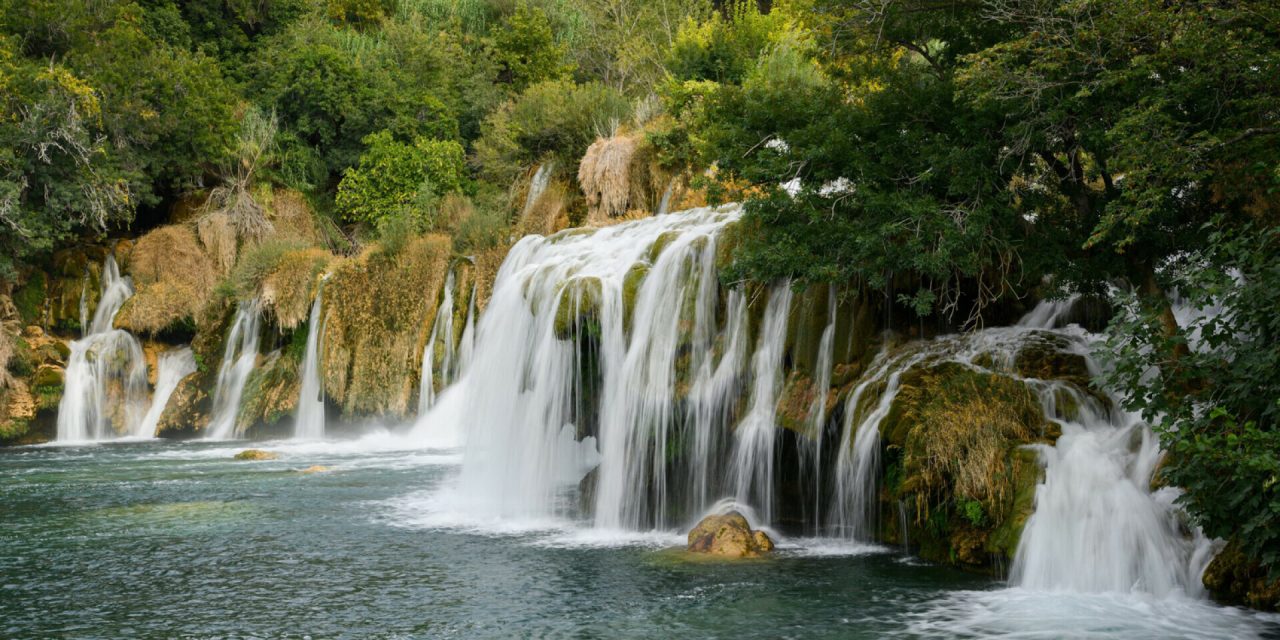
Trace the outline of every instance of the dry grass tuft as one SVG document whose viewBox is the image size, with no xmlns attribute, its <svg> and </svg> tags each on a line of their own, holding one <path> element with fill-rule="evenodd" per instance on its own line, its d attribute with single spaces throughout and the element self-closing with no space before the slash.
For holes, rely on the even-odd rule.
<svg viewBox="0 0 1280 640">
<path fill-rule="evenodd" d="M 302 244 L 318 246 L 322 244 L 323 238 L 317 226 L 311 209 L 303 194 L 295 190 L 279 189 L 270 192 L 261 199 L 269 201 L 267 209 L 270 221 L 274 229 L 273 238 L 297 242 Z"/>
<path fill-rule="evenodd" d="M 236 231 L 230 217 L 226 212 L 216 211 L 202 216 L 197 222 L 196 227 L 199 238 L 209 255 L 212 256 L 220 274 L 224 275 L 229 274 L 236 262 L 238 255 L 238 240 Z"/>
<path fill-rule="evenodd" d="M 183 225 L 171 225 L 156 229 L 139 239 L 133 247 L 129 262 L 129 269 L 138 291 L 125 305 L 117 318 L 117 325 L 136 331 L 156 333 L 184 319 L 194 320 L 210 295 L 217 282 L 217 276 L 213 262 L 203 249 L 190 227 Z"/>
<path fill-rule="evenodd" d="M 587 150 L 579 165 L 578 181 L 585 195 L 588 208 L 588 224 L 598 225 L 626 213 L 631 196 L 631 163 L 638 146 L 636 138 L 621 135 L 597 139 Z"/>
<path fill-rule="evenodd" d="M 477 311 L 483 311 L 492 293 L 498 272 L 510 249 L 510 245 L 499 245 L 486 250 L 476 255 L 473 270 L 473 276 L 476 289 L 476 305 Z"/>
<path fill-rule="evenodd" d="M 288 330 L 296 329 L 307 319 L 314 291 L 313 286 L 317 278 L 334 257 L 326 251 L 314 247 L 283 252 L 260 285 L 259 297 L 263 307 L 274 314 L 280 328 Z"/>
</svg>

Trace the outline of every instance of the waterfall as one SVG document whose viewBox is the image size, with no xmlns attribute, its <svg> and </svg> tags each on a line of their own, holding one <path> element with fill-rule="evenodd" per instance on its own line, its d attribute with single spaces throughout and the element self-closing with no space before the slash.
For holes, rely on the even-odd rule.
<svg viewBox="0 0 1280 640">
<path fill-rule="evenodd" d="M 629 340 L 623 335 L 621 323 L 607 328 L 605 317 L 618 317 L 615 311 L 601 316 L 604 369 L 604 392 L 600 410 L 600 465 L 595 505 L 595 524 L 604 528 L 639 528 L 648 523 L 666 526 L 668 491 L 667 463 L 668 447 L 674 443 L 677 416 L 676 395 L 676 362 L 682 345 L 701 357 L 709 351 L 711 327 L 716 315 L 716 284 L 714 275 L 715 237 L 701 233 L 681 233 L 670 240 L 653 263 L 635 295 Z M 651 488 L 654 498 L 647 500 Z"/>
<path fill-rule="evenodd" d="M 821 527 L 823 475 L 822 459 L 827 413 L 827 404 L 830 391 L 834 352 L 834 337 L 837 318 L 837 302 L 835 285 L 830 285 L 828 289 L 828 302 L 827 323 L 819 340 L 818 357 L 813 384 L 814 397 L 808 411 L 808 429 L 813 442 L 814 482 L 814 519 L 815 527 Z"/>
<path fill-rule="evenodd" d="M 521 214 L 522 218 L 528 216 L 547 187 L 554 168 L 554 163 L 550 162 L 544 162 L 538 166 L 530 182 Z"/>
<path fill-rule="evenodd" d="M 258 299 L 239 304 L 231 330 L 228 335 L 213 395 L 213 412 L 207 431 L 208 439 L 225 440 L 234 436 L 243 391 L 249 376 L 257 363 L 260 313 Z"/>
<path fill-rule="evenodd" d="M 85 337 L 71 342 L 63 392 L 57 416 L 57 441 L 101 440 L 124 435 L 142 435 L 140 431 L 147 391 L 146 366 L 141 346 L 137 339 L 126 331 L 112 328 L 113 321 L 120 308 L 133 293 L 132 280 L 120 275 L 117 263 L 109 253 L 102 269 L 100 298 L 92 319 L 85 327 Z M 82 317 L 87 317 L 87 306 L 82 304 Z"/>
<path fill-rule="evenodd" d="M 770 293 L 752 362 L 752 394 L 747 415 L 736 428 L 733 462 L 734 486 L 738 503 L 752 505 L 761 518 L 761 524 L 772 523 L 774 500 L 773 492 L 775 448 L 777 436 L 776 417 L 777 403 L 784 376 L 782 358 L 786 340 L 787 320 L 792 298 L 790 282 L 783 282 L 772 287 Z"/>
<path fill-rule="evenodd" d="M 665 464 L 655 465 L 673 442 L 677 354 L 688 352 L 698 324 L 714 322 L 714 287 L 701 273 L 714 273 L 714 236 L 739 214 L 736 208 L 704 209 L 676 215 L 649 218 L 590 231 L 572 230 L 547 237 L 527 236 L 513 247 L 501 267 L 485 313 L 479 318 L 473 359 L 453 389 L 462 396 L 466 450 L 457 489 L 459 507 L 479 517 L 536 518 L 570 515 L 576 511 L 577 485 L 597 464 L 595 500 L 597 526 L 642 527 L 666 517 L 656 513 L 671 499 Z"/>
<path fill-rule="evenodd" d="M 320 378 L 320 359 L 322 348 L 321 342 L 323 331 L 321 319 L 323 285 L 327 275 L 321 280 L 309 317 L 307 342 L 302 367 L 302 383 L 295 418 L 294 440 L 316 440 L 324 437 L 325 427 L 325 412 L 322 382 Z"/>
<path fill-rule="evenodd" d="M 157 380 L 151 404 L 134 435 L 145 437 L 155 436 L 160 418 L 172 394 L 176 389 L 181 380 L 197 370 L 195 359 L 192 350 L 186 347 L 167 351 L 157 358 Z"/>
<path fill-rule="evenodd" d="M 442 343 L 440 366 L 440 385 L 442 389 L 452 382 L 455 349 L 454 342 L 454 314 L 453 293 L 455 278 L 454 270 L 450 270 L 447 275 L 442 299 L 437 310 L 429 337 L 423 350 L 418 413 L 424 416 L 435 402 L 434 355 L 437 342 Z"/>
<path fill-rule="evenodd" d="M 473 285 L 469 299 L 464 325 L 464 329 L 461 336 L 458 351 L 457 363 L 455 375 L 459 375 L 467 369 L 472 359 L 475 347 L 475 324 L 477 287 Z"/>
<path fill-rule="evenodd" d="M 1043 386 L 1039 395 L 1047 413 L 1063 427 L 1055 446 L 1040 447 L 1040 457 L 1045 466 L 1044 482 L 1037 487 L 1035 512 L 1027 521 L 1016 553 L 1010 582 L 1029 589 L 1087 592 L 1139 592 L 1162 596 L 1178 594 L 1202 595 L 1201 575 L 1216 550 L 1216 544 L 1187 522 L 1184 513 L 1174 503 L 1181 491 L 1171 486 L 1152 490 L 1152 478 L 1163 454 L 1155 435 L 1138 416 L 1119 409 L 1109 409 L 1096 400 L 1067 385 L 1053 384 Z M 1095 378 L 1101 373 L 1091 356 L 1090 336 L 1079 331 L 1072 344 L 1075 352 L 1085 357 Z M 1068 416 L 1057 410 L 1057 398 L 1064 393 L 1071 396 L 1075 409 Z"/>
<path fill-rule="evenodd" d="M 677 184 L 678 178 L 672 178 L 665 188 L 660 200 L 656 215 L 664 215 L 668 213 L 675 188 Z"/>
<path fill-rule="evenodd" d="M 1034 512 L 1025 525 L 1014 559 L 1010 583 L 1033 590 L 1088 592 L 1138 592 L 1159 596 L 1201 593 L 1200 576 L 1212 555 L 1214 543 L 1188 524 L 1182 511 L 1173 503 L 1181 490 L 1169 487 L 1152 490 L 1152 478 L 1162 454 L 1154 433 L 1136 416 L 1119 409 L 1115 397 L 1104 400 L 1070 382 L 1022 377 L 1012 371 L 1016 354 L 1031 338 L 1050 336 L 1065 350 L 1084 358 L 1094 379 L 1101 373 L 1092 355 L 1095 337 L 1074 325 L 1055 329 L 1070 306 L 1069 301 L 1043 302 L 1013 327 L 994 328 L 881 350 L 847 400 L 845 427 L 836 470 L 836 496 L 830 517 L 837 532 L 862 540 L 875 539 L 878 498 L 879 429 L 900 389 L 901 376 L 917 365 L 949 362 L 1018 379 L 1037 395 L 1046 416 L 1060 425 L 1063 432 L 1054 445 L 1036 445 L 1045 469 L 1044 482 L 1037 487 Z M 1070 412 L 1058 407 L 1062 398 L 1069 398 Z"/>
</svg>

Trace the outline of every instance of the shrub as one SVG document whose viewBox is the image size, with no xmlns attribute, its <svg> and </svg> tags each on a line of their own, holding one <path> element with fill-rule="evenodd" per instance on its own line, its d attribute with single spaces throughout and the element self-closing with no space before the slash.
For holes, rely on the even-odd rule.
<svg viewBox="0 0 1280 640">
<path fill-rule="evenodd" d="M 418 138 L 411 145 L 395 141 L 389 132 L 383 131 L 365 138 L 367 149 L 361 157 L 358 166 L 347 170 L 338 188 L 336 204 L 347 220 L 377 225 L 385 218 L 401 214 L 423 196 L 432 196 L 459 189 L 464 181 L 464 151 L 457 142 Z"/>
<path fill-rule="evenodd" d="M 597 136 L 611 132 L 614 127 L 629 116 L 631 108 L 629 100 L 616 90 L 598 83 L 575 84 L 566 80 L 555 80 L 532 85 L 516 98 L 506 103 L 488 118 L 482 128 L 481 138 L 476 142 L 474 161 L 479 168 L 481 177 L 497 185 L 511 184 L 526 168 L 552 157 L 560 167 L 574 167 Z"/>
</svg>

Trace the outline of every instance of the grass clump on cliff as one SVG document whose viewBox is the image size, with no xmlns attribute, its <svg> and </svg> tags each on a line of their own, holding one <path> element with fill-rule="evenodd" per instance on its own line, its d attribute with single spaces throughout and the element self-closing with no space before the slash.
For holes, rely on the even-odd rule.
<svg viewBox="0 0 1280 640">
<path fill-rule="evenodd" d="M 217 272 L 213 261 L 204 250 L 192 229 L 184 225 L 171 225 L 156 229 L 142 237 L 134 244 L 129 261 L 129 271 L 137 288 L 135 295 L 126 302 L 117 319 L 118 325 L 132 330 L 156 333 L 181 323 L 192 324 L 217 284 Z"/>
</svg>

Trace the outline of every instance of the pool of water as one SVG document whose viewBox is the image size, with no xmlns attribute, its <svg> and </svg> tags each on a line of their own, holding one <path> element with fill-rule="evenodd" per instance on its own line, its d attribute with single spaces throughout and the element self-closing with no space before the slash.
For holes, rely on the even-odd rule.
<svg viewBox="0 0 1280 640">
<path fill-rule="evenodd" d="M 890 550 L 819 539 L 784 539 L 775 558 L 729 563 L 692 560 L 680 551 L 680 532 L 601 532 L 564 522 L 488 522 L 468 520 L 448 490 L 461 462 L 459 452 L 408 448 L 391 435 L 346 442 L 254 444 L 281 453 L 278 461 L 246 462 L 231 459 L 246 444 L 142 442 L 73 447 L 31 447 L 0 450 L 0 638 L 173 638 L 461 638 L 484 637 L 579 638 L 934 638 L 967 637 L 1052 638 L 1280 638 L 1279 619 L 1186 598 L 1151 599 L 1139 595 L 1047 593 L 1008 589 L 1003 583 L 912 560 Z M 301 473 L 311 465 L 325 465 L 327 472 Z"/>
</svg>

